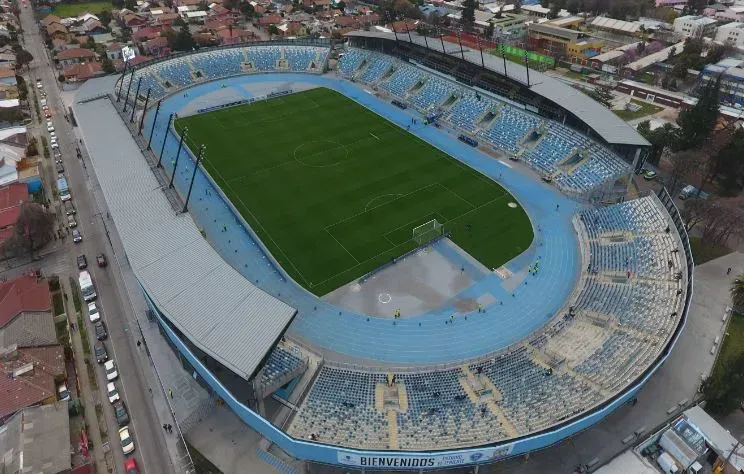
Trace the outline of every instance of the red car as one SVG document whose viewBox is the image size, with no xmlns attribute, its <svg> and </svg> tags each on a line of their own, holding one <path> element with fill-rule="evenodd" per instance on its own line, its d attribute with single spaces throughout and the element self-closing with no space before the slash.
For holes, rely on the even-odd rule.
<svg viewBox="0 0 744 474">
<path fill-rule="evenodd" d="M 124 469 L 126 474 L 139 474 L 140 471 L 139 471 L 135 458 L 131 457 L 124 461 Z"/>
</svg>

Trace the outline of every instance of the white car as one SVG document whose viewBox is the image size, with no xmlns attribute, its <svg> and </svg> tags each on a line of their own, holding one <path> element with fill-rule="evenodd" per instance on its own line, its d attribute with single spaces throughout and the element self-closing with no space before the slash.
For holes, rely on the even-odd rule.
<svg viewBox="0 0 744 474">
<path fill-rule="evenodd" d="M 121 444 L 124 454 L 128 454 L 132 453 L 135 449 L 134 441 L 130 433 L 129 426 L 127 425 L 119 430 L 119 435 Z"/>
<path fill-rule="evenodd" d="M 113 404 L 114 403 L 120 400 L 120 397 L 118 391 L 115 386 L 116 385 L 112 382 L 107 384 L 107 392 L 109 401 Z"/>
<path fill-rule="evenodd" d="M 63 401 L 70 400 L 71 396 L 69 391 L 65 384 L 63 382 L 58 388 L 58 395 L 60 400 Z"/>
<path fill-rule="evenodd" d="M 104 363 L 104 368 L 106 373 L 106 377 L 109 382 L 116 380 L 118 377 L 118 373 L 117 368 L 113 360 L 109 360 Z"/>
<path fill-rule="evenodd" d="M 53 149 L 58 149 L 59 147 L 58 143 L 55 141 L 51 143 L 52 150 Z"/>
<path fill-rule="evenodd" d="M 88 306 L 89 318 L 92 323 L 99 321 L 101 316 L 95 302 L 92 302 L 88 304 Z"/>
<path fill-rule="evenodd" d="M 47 130 L 51 133 L 55 132 L 55 129 L 53 125 L 48 125 Z"/>
<path fill-rule="evenodd" d="M 52 131 L 50 131 L 50 138 L 55 142 L 57 141 L 56 134 L 54 131 L 53 127 L 52 126 Z"/>
</svg>

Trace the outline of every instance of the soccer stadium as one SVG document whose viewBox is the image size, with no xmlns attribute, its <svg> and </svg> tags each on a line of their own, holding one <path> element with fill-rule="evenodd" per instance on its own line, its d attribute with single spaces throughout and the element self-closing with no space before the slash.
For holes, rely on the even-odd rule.
<svg viewBox="0 0 744 474">
<path fill-rule="evenodd" d="M 359 31 L 339 45 L 323 39 L 252 43 L 199 51 L 145 63 L 118 76 L 92 80 L 79 89 L 73 111 L 128 260 L 162 332 L 188 372 L 256 432 L 312 472 L 345 472 L 446 470 L 453 473 L 546 448 L 587 429 L 630 400 L 667 358 L 685 323 L 692 290 L 693 263 L 685 228 L 667 191 L 627 199 L 631 174 L 640 168 L 650 144 L 610 111 L 558 80 L 478 51 L 416 35 Z"/>
</svg>

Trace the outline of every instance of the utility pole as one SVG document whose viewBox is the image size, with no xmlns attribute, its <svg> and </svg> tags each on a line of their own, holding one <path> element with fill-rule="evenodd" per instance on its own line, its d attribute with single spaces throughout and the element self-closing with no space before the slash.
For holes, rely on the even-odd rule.
<svg viewBox="0 0 744 474">
<path fill-rule="evenodd" d="M 176 114 L 175 113 L 171 113 L 169 119 L 167 127 L 164 134 L 164 137 L 157 166 L 158 168 L 162 167 L 162 164 L 161 164 L 167 139 L 168 133 L 168 132 Z"/>
<path fill-rule="evenodd" d="M 155 113 L 155 115 L 151 129 L 151 130 L 149 137 L 147 150 L 151 150 L 151 145 L 157 120 L 159 113 L 162 101 L 162 99 L 158 101 Z"/>
<path fill-rule="evenodd" d="M 199 154 L 198 152 L 196 163 L 192 175 L 187 195 L 182 212 L 185 213 L 188 211 L 188 205 L 190 198 L 195 178 L 196 173 L 204 154 L 207 145 L 202 144 L 199 149 Z"/>
<path fill-rule="evenodd" d="M 182 131 L 176 156 L 171 177 L 169 184 L 169 188 L 172 188 L 175 175 L 184 139 L 187 135 L 188 131 L 188 127 L 184 127 L 183 131 Z"/>
</svg>

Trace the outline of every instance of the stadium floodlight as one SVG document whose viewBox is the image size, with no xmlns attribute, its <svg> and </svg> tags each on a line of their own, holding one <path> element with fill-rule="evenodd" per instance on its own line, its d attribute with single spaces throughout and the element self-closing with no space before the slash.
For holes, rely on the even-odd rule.
<svg viewBox="0 0 744 474">
<path fill-rule="evenodd" d="M 443 224 L 439 223 L 436 219 L 434 219 L 413 228 L 412 238 L 419 246 L 427 243 L 442 235 L 443 233 Z"/>
</svg>

